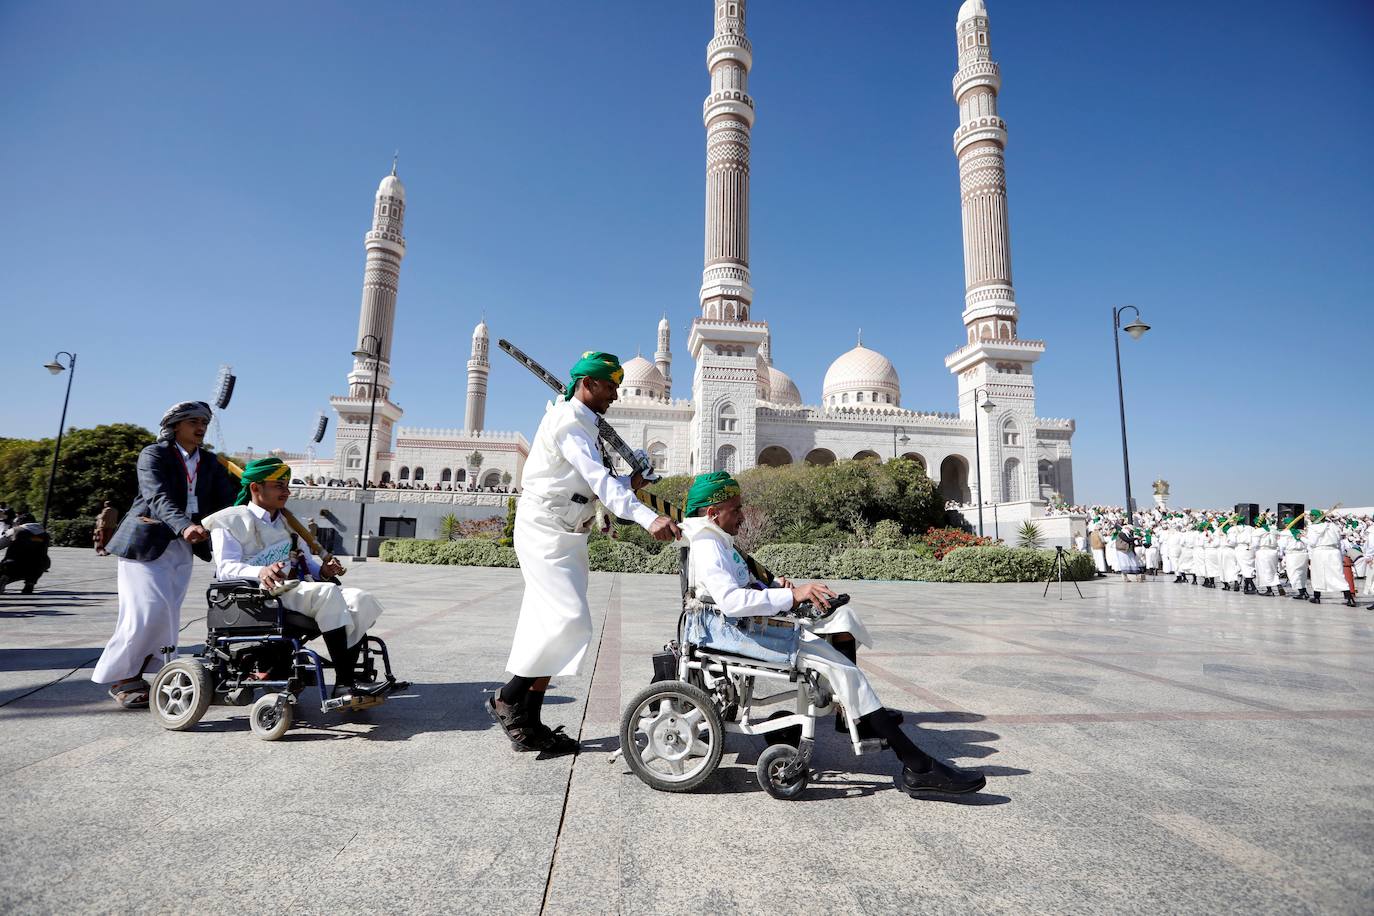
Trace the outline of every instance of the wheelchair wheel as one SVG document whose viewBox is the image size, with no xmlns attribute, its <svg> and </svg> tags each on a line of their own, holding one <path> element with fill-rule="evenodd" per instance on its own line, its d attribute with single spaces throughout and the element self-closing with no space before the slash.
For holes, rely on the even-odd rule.
<svg viewBox="0 0 1374 916">
<path fill-rule="evenodd" d="M 285 702 L 278 709 L 278 693 L 268 693 L 255 702 L 250 712 L 250 727 L 255 736 L 263 740 L 272 741 L 282 737 L 292 724 L 292 707 L 289 701 Z"/>
<path fill-rule="evenodd" d="M 150 708 L 155 718 L 162 727 L 169 730 L 185 730 L 199 722 L 212 702 L 213 690 L 210 674 L 199 660 L 182 657 L 161 668 L 153 682 L 150 692 Z"/>
<path fill-rule="evenodd" d="M 795 799 L 803 792 L 809 782 L 809 773 L 805 768 L 789 781 L 784 781 L 781 777 L 782 770 L 796 759 L 799 751 L 790 745 L 776 744 L 767 748 L 757 761 L 756 772 L 759 783 L 773 798 L 785 800 Z"/>
<path fill-rule="evenodd" d="M 724 727 L 714 704 L 703 690 L 681 681 L 666 681 L 652 684 L 639 692 L 627 706 L 621 722 L 620 735 L 624 757 L 631 769 L 644 783 L 659 791 L 686 792 L 696 788 L 710 776 L 719 765 L 724 749 Z"/>
</svg>

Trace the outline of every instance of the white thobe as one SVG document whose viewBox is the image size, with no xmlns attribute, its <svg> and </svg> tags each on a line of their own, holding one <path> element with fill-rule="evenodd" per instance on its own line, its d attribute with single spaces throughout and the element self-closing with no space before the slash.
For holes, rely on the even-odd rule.
<svg viewBox="0 0 1374 916">
<path fill-rule="evenodd" d="M 1296 590 L 1306 590 L 1309 584 L 1309 553 L 1306 544 L 1300 535 L 1291 529 L 1278 534 L 1279 542 L 1285 571 L 1291 587 Z"/>
<path fill-rule="evenodd" d="M 1310 574 L 1312 591 L 1330 593 L 1347 591 L 1348 587 L 1343 571 L 1340 538 L 1340 528 L 1332 522 L 1322 521 L 1309 526 L 1303 538 L 1310 551 Z"/>
<path fill-rule="evenodd" d="M 1254 534 L 1257 529 L 1246 525 L 1241 525 L 1232 529 L 1233 533 L 1235 559 L 1239 568 L 1239 576 L 1244 579 L 1253 579 L 1256 575 L 1255 563 Z"/>
<path fill-rule="evenodd" d="M 523 490 L 517 507 L 514 542 L 524 583 L 524 592 L 507 670 L 516 676 L 537 677 L 577 674 L 592 636 L 592 623 L 586 595 L 589 574 L 587 551 L 588 535 L 595 512 L 594 499 L 599 499 L 614 516 L 631 519 L 647 529 L 657 518 L 656 514 L 636 498 L 629 485 L 630 478 L 614 477 L 603 465 L 597 438 L 597 415 L 577 398 L 549 403 L 531 446 L 522 477 Z"/>
<path fill-rule="evenodd" d="M 1220 553 L 1220 540 L 1221 536 L 1219 532 L 1208 531 L 1203 533 L 1203 545 L 1202 549 L 1205 573 L 1208 578 L 1216 579 L 1222 577 L 1222 567 Z"/>
<path fill-rule="evenodd" d="M 1235 528 L 1221 532 L 1218 536 L 1218 551 L 1221 568 L 1221 577 L 1226 583 L 1239 579 L 1240 567 L 1237 559 L 1236 550 L 1237 537 Z"/>
<path fill-rule="evenodd" d="M 699 599 L 710 599 L 717 611 L 729 617 L 771 616 L 791 610 L 794 596 L 789 588 L 749 588 L 752 579 L 747 564 L 734 546 L 732 537 L 708 519 L 698 517 L 684 520 L 683 529 L 690 542 L 690 580 Z M 827 642 L 804 630 L 797 654 L 797 667 L 803 670 L 813 670 L 828 682 L 836 699 L 855 720 L 883 707 L 863 672 Z"/>
<path fill-rule="evenodd" d="M 156 672 L 163 664 L 163 648 L 175 651 L 179 635 L 181 606 L 188 590 L 194 562 L 191 544 L 176 536 L 158 558 L 148 561 L 134 560 L 121 557 L 117 558 L 118 608 L 116 628 L 91 675 L 92 682 L 104 684 L 136 677 L 146 670 Z M 185 515 L 193 518 L 198 512 L 196 489 L 201 449 L 189 452 L 174 442 L 185 468 L 187 479 L 187 500 Z"/>
<path fill-rule="evenodd" d="M 1255 567 L 1255 586 L 1262 588 L 1271 588 L 1279 585 L 1277 538 L 1275 531 L 1261 529 L 1258 535 L 1254 561 Z"/>
<path fill-rule="evenodd" d="M 210 532 L 217 579 L 258 578 L 266 566 L 288 559 L 292 544 L 290 530 L 282 513 L 274 517 L 265 509 L 251 503 L 245 506 L 232 507 L 207 517 L 203 523 Z M 357 645 L 384 611 L 381 604 L 369 593 L 361 589 L 316 581 L 301 581 L 299 585 L 279 597 L 284 607 L 312 618 L 322 633 L 344 627 L 349 646 Z M 302 546 L 300 552 L 310 578 L 319 578 L 321 562 Z M 289 570 L 286 578 L 296 578 Z"/>
<path fill-rule="evenodd" d="M 1365 565 L 1365 576 L 1361 594 L 1368 596 L 1374 594 L 1374 528 L 1368 528 L 1365 533 L 1362 558 Z"/>
<path fill-rule="evenodd" d="M 137 561 L 119 557 L 117 567 L 118 595 L 118 613 L 116 627 L 92 673 L 91 680 L 102 685 L 135 677 L 147 670 L 157 672 L 163 665 L 162 649 L 170 647 L 175 650 L 179 637 L 181 607 L 189 587 L 194 561 L 191 545 L 178 536 L 172 540 L 160 556 L 151 561 Z"/>
</svg>

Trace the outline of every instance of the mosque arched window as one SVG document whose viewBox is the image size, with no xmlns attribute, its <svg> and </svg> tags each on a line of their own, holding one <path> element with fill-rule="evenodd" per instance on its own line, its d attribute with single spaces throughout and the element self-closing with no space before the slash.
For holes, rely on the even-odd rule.
<svg viewBox="0 0 1374 916">
<path fill-rule="evenodd" d="M 727 402 L 719 408 L 718 417 L 718 431 L 725 432 L 734 432 L 738 431 L 738 419 L 736 411 L 731 403 Z"/>
<path fill-rule="evenodd" d="M 424 471 L 423 467 L 418 466 L 414 469 L 413 476 L 413 480 L 417 482 L 424 480 Z"/>
<path fill-rule="evenodd" d="M 465 482 L 467 478 L 467 474 L 466 469 L 458 468 L 454 476 L 454 482 L 459 483 Z"/>
<path fill-rule="evenodd" d="M 345 458 L 345 467 L 350 470 L 361 469 L 362 465 L 362 458 L 361 453 L 356 447 L 349 450 Z"/>
<path fill-rule="evenodd" d="M 410 469 L 406 466 L 402 466 L 399 471 L 398 480 L 405 481 L 410 480 Z"/>
<path fill-rule="evenodd" d="M 660 442 L 655 442 L 650 445 L 647 451 L 653 468 L 660 471 L 666 467 L 667 448 L 665 444 Z"/>
<path fill-rule="evenodd" d="M 841 394 L 841 404 L 847 404 L 849 400 L 848 392 Z"/>
<path fill-rule="evenodd" d="M 449 483 L 452 479 L 452 474 L 451 469 L 445 468 L 441 474 L 441 483 Z"/>
<path fill-rule="evenodd" d="M 861 392 L 856 392 L 855 397 L 856 402 L 861 403 L 864 401 L 864 393 L 860 391 Z"/>
</svg>

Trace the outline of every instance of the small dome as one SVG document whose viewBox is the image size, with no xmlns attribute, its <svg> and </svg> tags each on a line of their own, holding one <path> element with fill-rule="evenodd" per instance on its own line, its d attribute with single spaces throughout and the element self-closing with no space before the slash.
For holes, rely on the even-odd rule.
<svg viewBox="0 0 1374 916">
<path fill-rule="evenodd" d="M 488 327 L 484 319 L 482 319 L 475 328 L 473 334 L 473 338 L 488 338 Z"/>
<path fill-rule="evenodd" d="M 793 380 L 784 372 L 774 367 L 769 366 L 769 387 L 771 395 L 771 402 L 778 405 L 797 406 L 802 405 L 802 399 L 798 388 Z"/>
<path fill-rule="evenodd" d="M 405 199 L 405 189 L 403 184 L 397 175 L 393 172 L 384 178 L 378 187 L 377 196 L 382 197 L 387 196 L 403 200 Z"/>
<path fill-rule="evenodd" d="M 665 398 L 667 385 L 665 378 L 655 365 L 641 356 L 637 356 L 623 363 L 624 377 L 620 385 L 620 395 L 631 397 L 635 396 Z"/>
<path fill-rule="evenodd" d="M 823 385 L 823 398 L 827 406 L 858 404 L 874 404 L 896 407 L 900 405 L 900 384 L 898 374 L 890 361 L 883 355 L 860 344 L 835 360 L 826 372 Z"/>
<path fill-rule="evenodd" d="M 658 324 L 658 328 L 660 331 L 669 329 L 670 327 L 669 322 L 665 314 L 660 320 Z"/>
<path fill-rule="evenodd" d="M 988 15 L 984 0 L 965 0 L 960 8 L 957 19 L 960 23 L 968 19 L 976 17 L 987 17 Z"/>
</svg>

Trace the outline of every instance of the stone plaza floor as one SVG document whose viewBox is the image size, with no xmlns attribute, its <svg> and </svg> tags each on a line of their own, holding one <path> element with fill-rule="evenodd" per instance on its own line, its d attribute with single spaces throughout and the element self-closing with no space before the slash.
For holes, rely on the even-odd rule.
<svg viewBox="0 0 1374 916">
<path fill-rule="evenodd" d="M 885 703 L 905 711 L 908 730 L 933 753 L 987 773 L 986 791 L 957 801 L 913 800 L 893 787 L 899 765 L 890 754 L 856 757 L 823 722 L 812 784 L 798 801 L 772 800 L 752 776 L 761 740 L 731 736 L 721 770 L 694 794 L 655 793 L 610 758 L 623 702 L 650 679 L 649 655 L 670 638 L 677 616 L 676 577 L 594 573 L 590 593 L 597 631 L 582 675 L 555 683 L 544 717 L 582 739 L 581 756 L 541 761 L 514 753 L 480 706 L 502 675 L 522 588 L 518 570 L 357 564 L 347 582 L 373 590 L 388 608 L 377 628 L 413 689 L 376 710 L 343 717 L 312 712 L 279 743 L 254 739 L 244 709 L 213 708 L 194 730 L 164 732 L 147 712 L 120 711 L 88 677 L 115 619 L 115 559 L 59 548 L 36 596 L 0 595 L 0 912 L 561 913 L 1353 913 L 1374 911 L 1374 611 L 1201 590 L 1163 578 L 1141 585 L 1103 579 L 1042 597 L 1042 586 L 845 582 L 879 645 L 859 657 Z M 199 563 L 183 613 L 183 654 L 201 640 L 208 564 Z M 20 698 L 83 664 L 71 677 Z"/>
</svg>

